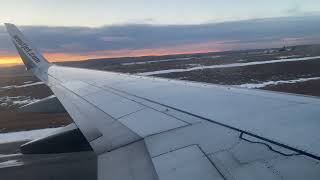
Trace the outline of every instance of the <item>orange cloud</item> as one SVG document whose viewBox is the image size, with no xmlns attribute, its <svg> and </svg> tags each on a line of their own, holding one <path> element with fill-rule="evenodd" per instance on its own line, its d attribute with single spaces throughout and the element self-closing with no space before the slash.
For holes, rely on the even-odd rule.
<svg viewBox="0 0 320 180">
<path fill-rule="evenodd" d="M 227 49 L 221 49 L 220 45 L 224 42 L 218 42 L 210 42 L 194 44 L 189 44 L 177 46 L 172 46 L 160 48 L 140 49 L 131 49 L 111 50 L 97 51 L 84 54 L 78 53 L 80 54 L 72 53 L 44 53 L 45 58 L 52 62 L 75 61 L 91 59 L 106 58 L 128 57 L 151 56 L 160 56 L 165 55 L 184 54 L 201 53 L 212 52 L 216 52 L 224 50 L 229 50 Z M 0 54 L 0 65 L 21 64 L 20 56 L 15 55 L 7 55 L 1 56 Z"/>
<path fill-rule="evenodd" d="M 170 46 L 161 48 L 139 49 L 132 49 L 110 50 L 96 51 L 84 54 L 61 53 L 45 53 L 44 55 L 48 60 L 57 62 L 64 61 L 68 61 L 85 60 L 90 59 L 107 58 L 128 57 L 151 56 L 173 55 L 176 54 L 187 54 L 198 53 L 215 52 L 229 50 L 222 45 L 226 42 L 214 41 L 212 42 L 201 43 L 193 44 L 189 44 L 177 46 Z M 231 41 L 227 43 L 232 43 Z"/>
</svg>

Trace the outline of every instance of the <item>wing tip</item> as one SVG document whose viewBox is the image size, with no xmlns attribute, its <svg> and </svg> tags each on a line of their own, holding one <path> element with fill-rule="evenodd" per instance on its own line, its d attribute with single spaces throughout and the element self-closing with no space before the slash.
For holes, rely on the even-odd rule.
<svg viewBox="0 0 320 180">
<path fill-rule="evenodd" d="M 4 23 L 4 24 L 7 28 L 10 27 L 14 27 L 15 25 L 11 23 Z"/>
<path fill-rule="evenodd" d="M 17 28 L 14 24 L 10 23 L 4 23 L 4 25 L 9 33 L 10 35 L 11 32 L 15 32 L 15 31 Z"/>
<path fill-rule="evenodd" d="M 15 45 L 18 52 L 21 58 L 28 70 L 37 67 L 46 68 L 49 66 L 49 62 L 36 50 L 36 48 L 31 45 L 31 44 L 22 33 L 14 24 L 8 23 L 4 23 L 8 33 L 10 36 L 14 45 Z"/>
</svg>

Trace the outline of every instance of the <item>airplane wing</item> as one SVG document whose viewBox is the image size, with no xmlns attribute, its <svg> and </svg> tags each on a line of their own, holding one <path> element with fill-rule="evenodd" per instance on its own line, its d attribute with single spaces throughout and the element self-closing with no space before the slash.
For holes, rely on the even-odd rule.
<svg viewBox="0 0 320 180">
<path fill-rule="evenodd" d="M 98 179 L 128 179 L 145 180 L 158 179 L 162 180 L 177 179 L 277 179 L 318 179 L 320 175 L 320 137 L 319 133 L 320 123 L 320 98 L 247 89 L 201 83 L 131 75 L 111 72 L 57 66 L 46 61 L 13 24 L 6 24 L 7 29 L 27 69 L 49 86 L 70 115 L 87 140 L 98 157 Z"/>
</svg>

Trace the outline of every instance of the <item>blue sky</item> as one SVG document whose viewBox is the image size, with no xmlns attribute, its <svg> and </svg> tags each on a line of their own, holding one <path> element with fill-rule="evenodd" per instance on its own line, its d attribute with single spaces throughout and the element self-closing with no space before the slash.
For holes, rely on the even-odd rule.
<svg viewBox="0 0 320 180">
<path fill-rule="evenodd" d="M 37 25 L 60 26 L 88 26 L 92 27 L 117 24 L 189 24 L 199 24 L 217 22 L 232 21 L 271 17 L 310 15 L 318 14 L 320 11 L 320 0 L 270 0 L 266 1 L 258 0 L 162 0 L 158 1 L 152 0 L 85 0 L 79 0 L 73 1 L 69 0 L 0 0 L 1 5 L 0 18 L 0 22 L 10 22 L 22 25 Z"/>
</svg>

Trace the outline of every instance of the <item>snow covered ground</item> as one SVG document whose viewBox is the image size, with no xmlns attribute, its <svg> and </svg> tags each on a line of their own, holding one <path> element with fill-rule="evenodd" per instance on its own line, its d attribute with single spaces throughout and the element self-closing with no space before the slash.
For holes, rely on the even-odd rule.
<svg viewBox="0 0 320 180">
<path fill-rule="evenodd" d="M 265 61 L 259 61 L 244 63 L 237 63 L 227 64 L 217 65 L 203 66 L 195 67 L 184 69 L 173 69 L 154 71 L 150 72 L 138 73 L 138 75 L 148 76 L 152 75 L 165 74 L 177 72 L 187 72 L 197 70 L 209 69 L 224 68 L 239 67 L 257 65 L 267 64 L 280 63 L 288 62 L 303 61 L 312 60 L 316 59 L 320 59 L 320 56 L 316 56 L 312 57 L 295 58 L 285 59 L 281 59 Z"/>
<path fill-rule="evenodd" d="M 320 80 L 320 77 L 314 77 L 310 78 L 302 78 L 291 80 L 283 80 L 273 81 L 269 81 L 261 83 L 251 84 L 250 83 L 246 84 L 238 85 L 238 87 L 249 88 L 262 88 L 270 85 L 287 84 L 294 84 L 294 83 L 310 81 L 315 80 Z"/>
<path fill-rule="evenodd" d="M 176 61 L 189 60 L 193 58 L 191 57 L 187 57 L 189 58 L 175 58 L 169 59 L 157 60 L 147 61 L 137 62 L 123 63 L 120 65 L 136 65 L 147 64 L 152 63 L 165 62 Z"/>
<path fill-rule="evenodd" d="M 282 59 L 294 58 L 299 57 L 299 55 L 291 55 L 287 56 L 280 56 L 277 58 Z"/>
<path fill-rule="evenodd" d="M 0 87 L 2 89 L 8 89 L 19 88 L 23 88 L 33 86 L 44 84 L 43 82 L 38 82 L 30 83 L 30 81 L 28 82 L 26 82 L 22 85 L 12 85 L 8 86 Z"/>
<path fill-rule="evenodd" d="M 23 96 L 19 95 L 21 96 L 0 96 L 0 107 L 19 106 L 24 105 L 38 101 L 39 99 L 29 96 Z M 34 86 L 45 84 L 42 82 L 26 81 L 22 83 L 24 84 L 16 85 L 11 85 L 0 87 L 0 90 L 6 92 L 6 90 L 12 90 L 22 88 L 26 88 Z"/>
<path fill-rule="evenodd" d="M 50 134 L 57 130 L 61 129 L 61 127 L 59 128 L 49 128 L 36 130 L 26 131 L 17 132 L 7 133 L 0 133 L 0 144 L 12 142 L 22 141 L 33 140 Z"/>
<path fill-rule="evenodd" d="M 32 98 L 34 97 L 24 96 L 12 96 L 14 97 L 8 96 L 2 96 L 4 97 L 0 97 L 0 106 L 4 107 L 11 106 L 17 106 L 24 105 L 38 101 L 40 99 Z"/>
</svg>

